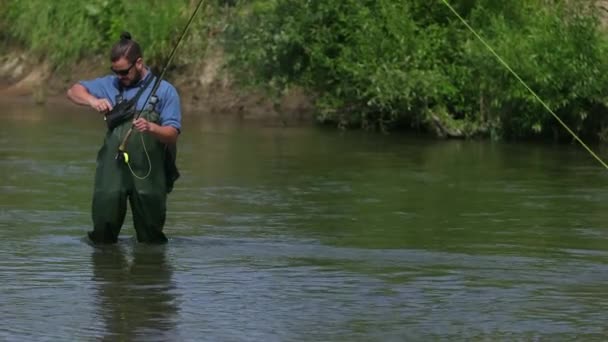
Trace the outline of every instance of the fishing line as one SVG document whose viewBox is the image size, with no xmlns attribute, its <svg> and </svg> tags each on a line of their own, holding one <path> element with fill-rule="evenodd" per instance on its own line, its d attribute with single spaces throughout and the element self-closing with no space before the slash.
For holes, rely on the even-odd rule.
<svg viewBox="0 0 608 342">
<path fill-rule="evenodd" d="M 482 43 L 498 60 L 502 65 L 506 67 L 509 72 L 514 75 L 517 80 L 531 93 L 552 116 L 566 129 L 566 131 L 572 135 L 576 141 L 580 143 L 603 167 L 608 169 L 608 165 L 590 148 L 577 136 L 575 132 L 570 129 L 566 123 L 561 120 L 561 119 L 527 84 L 495 51 L 468 23 L 446 0 L 441 0 L 460 20 Z"/>
<path fill-rule="evenodd" d="M 146 179 L 150 174 L 152 169 L 150 157 L 145 144 L 143 137 L 144 136 L 140 134 L 141 142 L 143 147 L 144 153 L 147 159 L 148 166 L 148 170 L 146 174 L 143 176 L 139 176 L 135 173 L 130 164 L 128 155 L 125 151 L 124 153 L 125 163 L 126 163 L 130 171 L 135 178 L 142 180 Z"/>
<path fill-rule="evenodd" d="M 143 106 L 139 111 L 133 120 L 137 120 L 145 109 L 151 99 L 155 94 L 170 64 L 173 59 L 178 48 L 201 6 L 205 0 L 200 0 L 181 33 L 176 44 L 170 54 L 160 74 L 157 78 L 151 91 L 148 95 Z M 133 124 L 126 134 L 118 148 L 118 152 L 115 158 L 117 160 L 121 159 L 128 165 L 129 169 L 134 176 L 139 179 L 144 179 L 148 177 L 151 171 L 151 164 L 150 157 L 148 153 L 142 135 L 141 140 L 148 163 L 149 167 L 148 171 L 145 176 L 139 176 L 134 173 L 129 162 L 129 156 L 126 150 L 126 145 L 133 131 Z"/>
</svg>

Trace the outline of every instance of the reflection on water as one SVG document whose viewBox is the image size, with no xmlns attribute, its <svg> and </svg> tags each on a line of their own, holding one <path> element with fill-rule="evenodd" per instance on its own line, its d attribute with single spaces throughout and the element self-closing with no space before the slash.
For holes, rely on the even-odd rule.
<svg viewBox="0 0 608 342">
<path fill-rule="evenodd" d="M 0 114 L 4 120 L 0 130 L 0 290 L 0 340 L 15 341 L 155 341 L 362 341 L 443 340 L 604 340 L 608 334 L 608 225 L 608 175 L 579 147 L 461 141 L 435 141 L 395 135 L 383 136 L 358 132 L 329 132 L 309 127 L 273 127 L 185 115 L 178 160 L 182 175 L 169 199 L 166 232 L 171 242 L 164 247 L 134 244 L 132 222 L 125 223 L 119 245 L 95 248 L 82 241 L 91 226 L 90 207 L 96 153 L 103 139 L 105 124 L 97 114 L 74 108 L 7 106 Z"/>
<path fill-rule="evenodd" d="M 167 261 L 165 247 L 135 246 L 132 252 L 132 260 L 127 259 L 129 253 L 123 245 L 94 248 L 92 255 L 93 279 L 98 288 L 98 292 L 95 296 L 100 315 L 105 323 L 104 339 L 109 341 L 122 340 L 134 341 L 169 340 L 169 338 L 162 338 L 174 328 L 177 310 L 173 290 L 171 267 Z"/>
</svg>

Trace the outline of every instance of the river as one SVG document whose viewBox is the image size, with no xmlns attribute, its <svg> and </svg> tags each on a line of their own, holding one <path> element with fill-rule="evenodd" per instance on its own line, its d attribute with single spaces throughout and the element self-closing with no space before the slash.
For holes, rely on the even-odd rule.
<svg viewBox="0 0 608 342">
<path fill-rule="evenodd" d="M 291 127 L 190 114 L 185 115 L 178 159 L 181 176 L 169 198 L 166 231 L 170 241 L 165 247 L 136 244 L 129 212 L 118 245 L 95 249 L 83 238 L 91 228 L 90 207 L 96 154 L 104 135 L 104 124 L 98 114 L 74 106 L 9 104 L 2 109 L 0 204 L 0 341 L 50 341 L 274 341 L 605 340 L 608 336 L 608 173 L 579 146 L 478 141 L 439 141 L 411 135 L 337 131 L 308 126 Z"/>
</svg>

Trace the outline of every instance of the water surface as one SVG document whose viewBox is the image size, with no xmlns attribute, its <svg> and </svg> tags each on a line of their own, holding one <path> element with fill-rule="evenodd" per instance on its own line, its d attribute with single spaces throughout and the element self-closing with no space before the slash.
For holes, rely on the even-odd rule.
<svg viewBox="0 0 608 342">
<path fill-rule="evenodd" d="M 178 158 L 181 175 L 170 198 L 166 231 L 171 243 L 161 247 L 135 244 L 129 214 L 118 245 L 94 249 L 82 238 L 91 227 L 90 205 L 96 154 L 103 137 L 104 123 L 97 114 L 76 107 L 34 107 L 21 104 L 6 104 L 2 112 L 3 125 L 0 129 L 0 191 L 0 340 L 254 341 L 539 340 L 604 340 L 608 335 L 608 191 L 608 173 L 578 146 L 434 140 L 409 136 L 336 131 L 309 127 L 285 127 L 186 114 Z"/>
</svg>

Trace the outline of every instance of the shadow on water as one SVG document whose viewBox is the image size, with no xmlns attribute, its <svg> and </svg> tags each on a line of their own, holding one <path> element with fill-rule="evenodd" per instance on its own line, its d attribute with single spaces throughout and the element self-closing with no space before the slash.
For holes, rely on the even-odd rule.
<svg viewBox="0 0 608 342">
<path fill-rule="evenodd" d="M 95 248 L 91 256 L 93 268 L 93 279 L 98 288 L 96 295 L 99 314 L 105 326 L 103 340 L 112 341 L 120 340 L 129 341 L 143 340 L 147 341 L 156 340 L 168 340 L 176 320 L 177 309 L 175 296 L 173 292 L 172 269 L 166 255 L 166 246 L 147 246 L 135 245 L 131 248 L 126 248 L 122 240 L 119 245 L 107 246 Z"/>
</svg>

